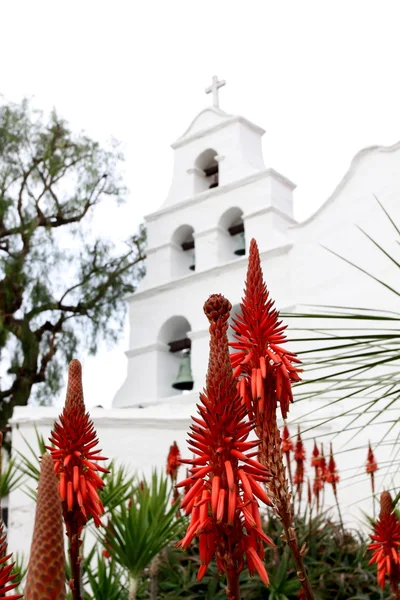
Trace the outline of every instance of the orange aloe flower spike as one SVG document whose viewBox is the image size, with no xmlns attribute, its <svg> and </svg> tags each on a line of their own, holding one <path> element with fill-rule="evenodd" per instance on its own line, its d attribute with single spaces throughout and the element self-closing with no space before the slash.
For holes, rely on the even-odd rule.
<svg viewBox="0 0 400 600">
<path fill-rule="evenodd" d="M 371 445 L 369 441 L 367 460 L 366 465 L 366 471 L 368 474 L 372 474 L 378 470 L 378 467 Z"/>
<path fill-rule="evenodd" d="M 253 238 L 250 244 L 249 259 L 244 298 L 241 304 L 241 314 L 234 317 L 232 327 L 236 341 L 229 344 L 235 351 L 231 355 L 231 360 L 235 370 L 235 375 L 246 378 L 247 396 L 252 399 L 252 412 L 257 416 L 258 412 L 274 413 L 279 401 L 282 416 L 285 420 L 289 409 L 289 405 L 293 400 L 291 384 L 300 380 L 300 369 L 297 365 L 300 361 L 295 354 L 282 346 L 286 341 L 285 331 L 286 327 L 279 318 L 279 314 L 271 300 L 263 277 L 257 243 Z M 263 388 L 267 393 L 261 403 L 257 387 L 257 379 L 263 379 L 266 384 Z M 262 390 L 259 381 L 258 389 Z"/>
<path fill-rule="evenodd" d="M 25 593 L 25 600 L 66 600 L 65 573 L 64 537 L 61 504 L 58 489 L 57 480 L 54 470 L 53 462 L 50 455 L 46 453 L 41 460 L 40 476 L 38 490 L 35 523 L 31 549 Z"/>
<path fill-rule="evenodd" d="M 265 482 L 268 477 L 267 469 L 252 457 L 255 453 L 247 453 L 259 445 L 258 441 L 247 443 L 246 439 L 255 426 L 246 422 L 246 408 L 241 402 L 229 357 L 227 332 L 230 304 L 222 295 L 212 295 L 204 305 L 204 311 L 210 323 L 210 355 L 205 390 L 200 396 L 198 407 L 200 418 L 194 419 L 189 436 L 190 449 L 196 453 L 196 458 L 180 461 L 192 465 L 187 478 L 179 483 L 176 487 L 186 487 L 182 505 L 191 515 L 191 520 L 185 536 L 177 545 L 186 549 L 195 537 L 199 537 L 200 557 L 201 565 L 198 572 L 198 581 L 204 576 L 211 560 L 215 556 L 219 570 L 226 573 L 230 598 L 238 598 L 238 577 L 247 562 L 249 570 L 256 569 L 263 581 L 268 581 L 262 561 L 264 553 L 262 542 L 274 545 L 260 528 L 259 501 L 269 503 L 269 497 L 258 482 Z"/>
<path fill-rule="evenodd" d="M 108 460 L 99 453 L 97 435 L 89 415 L 86 411 L 83 396 L 81 363 L 77 360 L 72 360 L 69 366 L 67 393 L 64 409 L 54 427 L 49 440 L 54 446 L 47 446 L 55 465 L 55 470 L 59 477 L 59 488 L 65 525 L 70 544 L 69 548 L 72 576 L 70 584 L 73 600 L 82 600 L 80 567 L 81 563 L 80 550 L 82 529 L 91 515 L 96 526 L 102 525 L 100 517 L 105 512 L 98 492 L 104 488 L 104 481 L 100 478 L 99 473 L 108 473 L 107 469 L 99 465 L 98 461 Z"/>
<path fill-rule="evenodd" d="M 166 474 L 170 476 L 172 481 L 176 481 L 176 477 L 177 471 L 179 467 L 180 462 L 180 452 L 176 440 L 170 447 L 167 459 Z"/>
<path fill-rule="evenodd" d="M 59 488 L 65 519 L 69 522 L 72 512 L 75 520 L 79 522 L 79 535 L 90 514 L 96 526 L 101 525 L 100 516 L 105 512 L 97 492 L 104 487 L 104 482 L 97 473 L 109 472 L 96 462 L 106 460 L 98 448 L 98 439 L 92 422 L 89 415 L 86 411 L 83 397 L 81 364 L 77 359 L 70 362 L 69 371 L 67 393 L 64 410 L 55 424 L 49 441 L 54 445 L 46 447 L 51 453 L 60 482 Z"/>
<path fill-rule="evenodd" d="M 374 526 L 374 534 L 370 535 L 372 542 L 367 548 L 374 553 L 373 554 L 369 564 L 377 563 L 377 580 L 382 590 L 385 586 L 385 580 L 387 576 L 394 594 L 394 598 L 398 597 L 398 587 L 400 580 L 400 556 L 399 552 L 400 540 L 400 522 L 393 508 L 391 495 L 387 490 L 381 494 L 380 503 L 381 508 L 379 518 Z"/>
</svg>

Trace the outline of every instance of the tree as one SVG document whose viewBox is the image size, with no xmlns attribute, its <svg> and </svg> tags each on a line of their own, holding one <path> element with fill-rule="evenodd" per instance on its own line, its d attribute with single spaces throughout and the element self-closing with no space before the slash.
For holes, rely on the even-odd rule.
<svg viewBox="0 0 400 600">
<path fill-rule="evenodd" d="M 103 148 L 83 134 L 75 135 L 66 122 L 54 112 L 46 120 L 43 114 L 32 110 L 28 102 L 24 100 L 20 105 L 0 103 L 0 363 L 1 367 L 0 392 L 0 427 L 4 428 L 16 405 L 26 405 L 32 394 L 38 402 L 46 403 L 62 386 L 62 372 L 66 364 L 84 348 L 95 355 L 99 340 L 115 341 L 123 323 L 124 313 L 124 297 L 133 292 L 144 271 L 145 230 L 143 226 L 126 243 L 122 250 L 109 240 L 96 237 L 90 230 L 91 219 L 97 206 L 108 199 L 120 203 L 125 192 L 119 172 L 122 157 L 114 143 L 108 150 Z"/>
</svg>

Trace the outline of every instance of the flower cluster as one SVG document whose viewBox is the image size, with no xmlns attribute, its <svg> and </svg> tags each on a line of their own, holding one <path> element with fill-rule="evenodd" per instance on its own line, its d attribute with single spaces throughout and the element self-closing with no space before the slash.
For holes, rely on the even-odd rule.
<svg viewBox="0 0 400 600">
<path fill-rule="evenodd" d="M 293 482 L 299 489 L 304 482 L 304 478 L 305 470 L 304 464 L 306 459 L 306 453 L 299 429 L 298 432 L 294 452 L 294 459 L 296 463 L 296 468 Z"/>
<path fill-rule="evenodd" d="M 229 358 L 227 332 L 230 304 L 222 295 L 212 295 L 204 305 L 204 311 L 210 323 L 210 355 L 205 391 L 200 395 L 199 416 L 194 418 L 189 437 L 189 450 L 195 454 L 196 458 L 180 461 L 191 465 L 189 477 L 177 485 L 187 490 L 181 504 L 186 513 L 191 515 L 191 521 L 185 536 L 178 544 L 181 548 L 187 548 L 195 536 L 199 536 L 199 544 L 201 565 L 198 572 L 198 580 L 203 577 L 211 560 L 215 555 L 218 569 L 227 574 L 228 586 L 234 587 L 233 581 L 244 568 L 246 563 L 250 573 L 258 572 L 264 583 L 268 585 L 268 577 L 263 563 L 264 551 L 263 543 L 274 544 L 263 531 L 258 502 L 271 503 L 262 485 L 268 478 L 268 471 L 254 458 L 258 451 L 248 452 L 257 448 L 259 441 L 246 441 L 255 424 L 246 420 L 246 406 L 241 403 Z"/>
<path fill-rule="evenodd" d="M 236 341 L 229 344 L 236 351 L 230 356 L 235 376 L 242 375 L 239 385 L 241 398 L 247 407 L 250 417 L 255 416 L 262 419 L 264 413 L 270 415 L 275 413 L 278 401 L 283 419 L 287 416 L 289 405 L 293 400 L 291 384 L 300 380 L 299 369 L 295 364 L 301 361 L 290 351 L 280 345 L 287 340 L 284 332 L 286 328 L 282 323 L 267 290 L 263 277 L 256 240 L 252 239 L 250 244 L 249 261 L 244 297 L 241 305 L 241 314 L 234 317 L 232 326 Z"/>
<path fill-rule="evenodd" d="M 333 455 L 332 442 L 330 445 L 330 455 L 327 468 L 326 470 L 326 474 L 325 478 L 327 483 L 331 484 L 333 489 L 334 493 L 336 493 L 336 485 L 340 479 L 337 469 L 336 463 Z"/>
<path fill-rule="evenodd" d="M 385 490 L 381 495 L 380 503 L 381 507 L 379 518 L 374 527 L 374 534 L 370 536 L 373 541 L 367 548 L 374 552 L 369 564 L 376 563 L 378 572 L 377 577 L 378 583 L 383 590 L 385 583 L 385 578 L 388 577 L 391 585 L 398 586 L 400 579 L 400 556 L 399 552 L 400 542 L 400 522 L 396 514 L 393 510 L 391 494 Z"/>
<path fill-rule="evenodd" d="M 324 472 L 322 466 L 322 457 L 315 440 L 314 439 L 314 444 L 311 461 L 311 465 L 315 470 L 315 475 L 313 485 L 313 492 L 316 499 L 317 511 L 319 511 L 320 505 L 320 492 L 322 491 L 324 482 L 323 478 Z"/>
<path fill-rule="evenodd" d="M 370 443 L 369 443 L 367 459 L 366 466 L 366 470 L 367 474 L 372 474 L 378 470 L 378 466 Z"/>
<path fill-rule="evenodd" d="M 71 518 L 78 522 L 78 535 L 91 514 L 96 526 L 101 526 L 100 516 L 104 513 L 104 508 L 97 492 L 104 487 L 104 481 L 99 477 L 98 472 L 109 472 L 94 461 L 108 460 L 100 455 L 100 451 L 97 447 L 98 441 L 94 426 L 85 408 L 83 397 L 81 363 L 77 360 L 72 360 L 69 366 L 68 385 L 65 406 L 60 418 L 60 423 L 56 422 L 49 441 L 55 446 L 46 447 L 51 453 L 55 466 L 55 471 L 59 478 L 59 489 L 65 515 L 71 514 Z"/>
<path fill-rule="evenodd" d="M 281 447 L 283 453 L 288 453 L 293 452 L 294 448 L 292 440 L 290 439 L 290 435 L 289 430 L 285 422 L 282 432 L 282 443 Z"/>
<path fill-rule="evenodd" d="M 172 481 L 175 481 L 178 468 L 179 468 L 180 454 L 176 441 L 170 446 L 169 454 L 168 452 L 166 470 L 166 474 L 169 475 Z"/>
</svg>

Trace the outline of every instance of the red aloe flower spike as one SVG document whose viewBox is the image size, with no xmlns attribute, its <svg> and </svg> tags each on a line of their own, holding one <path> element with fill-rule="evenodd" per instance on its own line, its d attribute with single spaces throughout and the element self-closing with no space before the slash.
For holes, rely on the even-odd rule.
<svg viewBox="0 0 400 600">
<path fill-rule="evenodd" d="M 25 593 L 25 600 L 62 600 L 66 599 L 64 540 L 61 506 L 56 476 L 54 472 L 53 461 L 47 452 L 41 459 L 40 475 L 37 498 L 36 515 Z"/>
<path fill-rule="evenodd" d="M 170 447 L 167 459 L 166 474 L 170 476 L 173 485 L 176 483 L 177 473 L 180 463 L 180 452 L 176 440 Z M 172 504 L 178 501 L 179 497 L 179 493 L 175 486 L 173 489 Z M 177 517 L 180 516 L 179 509 L 177 512 Z M 194 459 L 197 460 L 202 460 L 200 459 Z"/>
<path fill-rule="evenodd" d="M 311 465 L 315 470 L 315 476 L 313 486 L 313 491 L 316 498 L 317 513 L 319 513 L 320 505 L 320 492 L 322 491 L 323 487 L 321 461 L 322 458 L 319 451 L 315 439 L 314 442 L 314 446 L 312 454 Z"/>
<path fill-rule="evenodd" d="M 294 458 L 296 462 L 296 467 L 295 474 L 293 479 L 293 483 L 297 486 L 297 494 L 300 508 L 302 496 L 302 487 L 304 482 L 305 470 L 304 464 L 306 459 L 306 453 L 304 445 L 301 436 L 300 432 L 300 428 L 298 426 L 298 431 L 297 438 L 295 446 L 294 454 Z"/>
<path fill-rule="evenodd" d="M 393 510 L 392 499 L 389 491 L 385 491 L 381 494 L 380 503 L 381 508 L 379 518 L 374 526 L 374 534 L 370 536 L 373 541 L 367 548 L 374 553 L 373 554 L 369 564 L 377 563 L 377 580 L 382 590 L 385 586 L 385 579 L 387 574 L 394 598 L 399 598 L 400 566 L 400 556 L 399 552 L 400 540 L 400 522 L 396 514 Z"/>
<path fill-rule="evenodd" d="M 327 480 L 327 476 L 328 472 L 326 459 L 324 454 L 323 443 L 321 443 L 320 463 L 321 475 L 322 482 L 325 483 Z"/>
<path fill-rule="evenodd" d="M 287 341 L 284 332 L 286 328 L 279 319 L 279 312 L 274 308 L 274 303 L 270 298 L 263 277 L 258 249 L 256 241 L 252 239 L 250 244 L 249 261 L 244 298 L 241 304 L 241 315 L 236 315 L 232 326 L 237 341 L 229 344 L 237 351 L 232 353 L 231 358 L 232 364 L 235 368 L 235 376 L 242 374 L 246 381 L 246 395 L 251 401 L 251 412 L 255 414 L 262 413 L 274 413 L 279 402 L 283 419 L 287 416 L 289 405 L 293 400 L 291 382 L 296 382 L 300 380 L 300 370 L 295 364 L 300 362 L 293 352 L 287 350 L 280 345 Z M 263 379 L 265 384 L 261 385 Z"/>
<path fill-rule="evenodd" d="M 249 260 L 244 297 L 241 306 L 241 315 L 237 315 L 232 324 L 236 341 L 229 345 L 236 351 L 231 356 L 231 362 L 234 369 L 234 376 L 239 377 L 238 390 L 251 422 L 255 421 L 257 438 L 261 441 L 259 457 L 271 475 L 268 488 L 275 509 L 282 521 L 286 538 L 293 556 L 299 578 L 309 600 L 314 598 L 307 576 L 296 538 L 293 532 L 293 511 L 283 458 L 280 434 L 277 424 L 277 407 L 279 403 L 282 416 L 286 418 L 290 404 L 293 400 L 292 383 L 300 380 L 298 364 L 299 360 L 294 353 L 284 349 L 283 344 L 287 341 L 284 333 L 286 326 L 282 324 L 264 283 L 257 243 L 254 239 L 250 242 Z"/>
<path fill-rule="evenodd" d="M 340 480 L 339 473 L 338 475 L 336 463 L 333 455 L 332 444 L 331 442 L 330 447 L 330 454 L 327 471 L 326 481 L 332 485 L 334 491 L 334 493 L 336 489 L 336 485 Z"/>
<path fill-rule="evenodd" d="M 284 422 L 284 425 L 282 435 L 282 450 L 284 453 L 288 452 L 292 452 L 294 449 L 293 443 L 291 439 L 290 440 L 290 435 L 286 422 Z"/>
<path fill-rule="evenodd" d="M 98 493 L 105 485 L 98 473 L 108 473 L 107 469 L 97 464 L 97 461 L 108 460 L 100 454 L 101 450 L 97 449 L 98 441 L 94 426 L 85 408 L 82 386 L 82 374 L 81 363 L 77 360 L 72 360 L 69 366 L 67 393 L 65 406 L 59 419 L 61 423 L 55 422 L 50 439 L 53 446 L 47 447 L 51 454 L 54 462 L 55 470 L 59 477 L 59 491 L 62 503 L 63 514 L 70 545 L 71 566 L 73 574 L 71 585 L 74 600 L 81 600 L 80 565 L 79 549 L 81 544 L 80 537 L 83 527 L 91 515 L 97 528 L 101 523 L 100 516 L 105 512 Z"/>
<path fill-rule="evenodd" d="M 317 468 L 320 466 L 320 453 L 317 446 L 315 439 L 314 441 L 314 445 L 313 449 L 311 462 L 311 466 Z"/>
<path fill-rule="evenodd" d="M 282 443 L 281 448 L 286 457 L 286 463 L 288 471 L 289 479 L 292 488 L 293 487 L 293 483 L 291 465 L 290 452 L 293 452 L 294 448 L 292 440 L 290 438 L 290 432 L 285 421 L 282 433 Z"/>
<path fill-rule="evenodd" d="M 369 441 L 368 453 L 366 467 L 366 472 L 372 474 L 379 469 L 378 468 L 378 467 L 371 445 Z"/>
<path fill-rule="evenodd" d="M 171 477 L 172 482 L 176 482 L 176 477 L 180 462 L 180 451 L 175 440 L 174 442 L 170 447 L 169 453 L 167 459 L 166 473 Z"/>
<path fill-rule="evenodd" d="M 194 418 L 189 437 L 189 444 L 198 449 L 197 456 L 203 459 L 199 466 L 196 458 L 188 461 L 192 466 L 186 479 L 178 483 L 176 487 L 185 487 L 185 494 L 181 505 L 192 518 L 185 536 L 178 544 L 181 548 L 187 548 L 195 536 L 199 537 L 200 556 L 201 564 L 197 577 L 201 581 L 214 555 L 219 570 L 225 572 L 228 580 L 228 596 L 231 600 L 240 599 L 238 578 L 246 563 L 250 572 L 256 570 L 264 583 L 268 585 L 268 577 L 262 560 L 264 552 L 262 542 L 274 545 L 262 530 L 258 501 L 270 503 L 268 496 L 257 481 L 266 481 L 268 474 L 266 468 L 256 460 L 249 457 L 248 452 L 254 445 L 249 448 L 243 445 L 254 425 L 246 423 L 246 407 L 242 404 L 233 375 L 229 355 L 227 332 L 230 304 L 222 295 L 211 295 L 203 307 L 210 324 L 210 355 L 205 390 L 200 396 L 198 407 L 200 418 Z"/>
<path fill-rule="evenodd" d="M 344 526 L 341 514 L 337 491 L 337 483 L 341 480 L 338 473 L 336 463 L 333 454 L 332 443 L 330 443 L 330 455 L 327 470 L 326 478 L 326 482 L 331 484 L 335 498 L 342 530 L 344 534 Z"/>
<path fill-rule="evenodd" d="M 18 575 L 12 573 L 15 563 L 7 564 L 12 556 L 12 553 L 7 553 L 7 536 L 3 529 L 4 527 L 4 523 L 2 518 L 1 505 L 0 508 L 0 599 L 13 600 L 18 600 L 24 596 L 19 594 L 5 595 L 10 591 L 18 587 L 19 583 L 14 581 Z M 1 451 L 3 439 L 3 435 L 0 431 L 0 475 L 1 473 L 1 461 L 2 463 Z"/>
<path fill-rule="evenodd" d="M 371 483 L 372 496 L 373 512 L 373 516 L 375 520 L 375 491 L 374 474 L 379 469 L 370 443 L 369 441 L 368 452 L 366 467 L 366 472 L 370 475 Z"/>
</svg>

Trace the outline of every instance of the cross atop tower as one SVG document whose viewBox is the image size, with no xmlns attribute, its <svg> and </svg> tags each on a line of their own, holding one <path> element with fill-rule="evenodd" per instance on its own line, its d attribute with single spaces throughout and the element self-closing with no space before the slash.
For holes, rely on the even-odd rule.
<svg viewBox="0 0 400 600">
<path fill-rule="evenodd" d="M 212 93 L 213 95 L 213 107 L 218 108 L 219 108 L 219 101 L 218 92 L 219 88 L 220 88 L 226 85 L 226 81 L 224 80 L 219 81 L 217 76 L 214 75 L 212 78 L 212 85 L 205 89 L 206 94 Z"/>
</svg>

